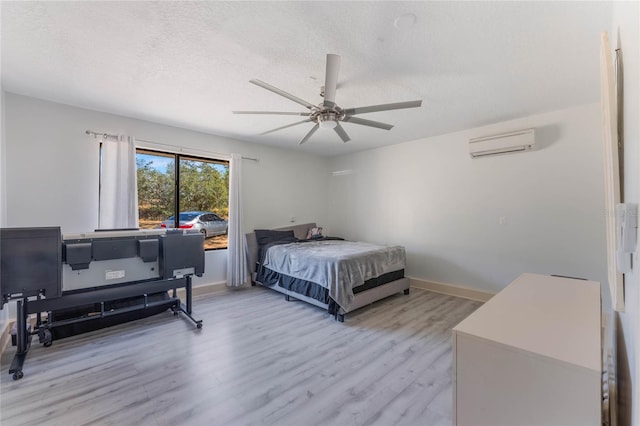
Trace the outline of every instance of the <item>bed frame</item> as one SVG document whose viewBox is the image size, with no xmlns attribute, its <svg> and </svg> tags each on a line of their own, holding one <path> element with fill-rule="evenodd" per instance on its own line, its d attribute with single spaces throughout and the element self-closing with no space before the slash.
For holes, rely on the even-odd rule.
<svg viewBox="0 0 640 426">
<path fill-rule="evenodd" d="M 404 292 L 404 294 L 409 294 L 409 282 L 408 278 L 404 277 L 401 279 L 355 294 L 353 303 L 347 312 L 341 306 L 336 314 L 336 319 L 342 323 L 344 320 L 344 315 L 348 313 L 399 292 Z M 247 256 L 251 275 L 252 285 L 258 284 L 263 285 L 263 283 L 257 281 L 256 264 L 258 260 L 258 246 L 255 233 L 246 233 L 247 251 Z M 281 293 L 285 295 L 286 300 L 295 299 L 300 300 L 328 310 L 328 305 L 317 300 L 286 289 L 276 285 L 266 287 Z M 296 238 L 305 239 L 309 228 L 316 227 L 316 223 L 307 223 L 289 227 L 277 228 L 273 230 L 293 230 Z"/>
</svg>

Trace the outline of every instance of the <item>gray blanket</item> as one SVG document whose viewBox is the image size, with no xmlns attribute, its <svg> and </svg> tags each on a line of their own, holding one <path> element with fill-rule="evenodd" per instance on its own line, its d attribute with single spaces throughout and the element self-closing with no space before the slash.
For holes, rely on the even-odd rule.
<svg viewBox="0 0 640 426">
<path fill-rule="evenodd" d="M 339 305 L 347 311 L 354 298 L 353 288 L 363 284 L 367 280 L 378 277 L 386 273 L 400 270 L 405 268 L 405 247 L 398 246 L 390 247 L 360 242 L 329 240 L 286 244 L 273 246 L 268 249 L 263 264 L 273 271 L 316 283 L 328 289 L 331 298 Z"/>
</svg>

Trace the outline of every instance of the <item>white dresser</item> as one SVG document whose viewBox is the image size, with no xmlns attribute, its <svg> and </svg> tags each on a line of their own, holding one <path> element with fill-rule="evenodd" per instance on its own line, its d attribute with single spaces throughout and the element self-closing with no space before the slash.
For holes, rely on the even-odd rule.
<svg viewBox="0 0 640 426">
<path fill-rule="evenodd" d="M 523 274 L 453 329 L 453 354 L 454 424 L 461 426 L 502 425 L 601 425 L 601 313 L 600 284 L 596 282 L 532 274 Z"/>
</svg>

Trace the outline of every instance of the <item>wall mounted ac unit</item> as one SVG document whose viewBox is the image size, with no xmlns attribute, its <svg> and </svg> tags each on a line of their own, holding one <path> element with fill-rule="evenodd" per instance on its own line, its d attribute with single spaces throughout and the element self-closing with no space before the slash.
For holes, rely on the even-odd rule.
<svg viewBox="0 0 640 426">
<path fill-rule="evenodd" d="M 515 152 L 520 152 L 532 150 L 535 144 L 535 129 L 526 129 L 524 130 L 485 137 L 469 139 L 469 151 L 472 158 Z"/>
</svg>

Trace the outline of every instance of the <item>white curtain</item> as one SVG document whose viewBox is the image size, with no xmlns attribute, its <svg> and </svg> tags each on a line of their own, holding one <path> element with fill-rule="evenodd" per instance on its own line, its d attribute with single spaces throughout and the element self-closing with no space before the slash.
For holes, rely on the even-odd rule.
<svg viewBox="0 0 640 426">
<path fill-rule="evenodd" d="M 102 144 L 99 207 L 99 229 L 107 229 L 138 228 L 138 214 L 136 168 L 136 154 L 135 141 L 134 137 L 120 136 L 115 140 L 104 140 Z"/>
<path fill-rule="evenodd" d="M 227 286 L 232 287 L 238 287 L 244 285 L 247 281 L 247 265 L 245 247 L 245 240 L 243 232 L 242 220 L 243 214 L 241 194 L 241 167 L 242 157 L 238 154 L 231 154 L 229 178 L 229 208 L 228 241 L 227 280 Z"/>
</svg>

